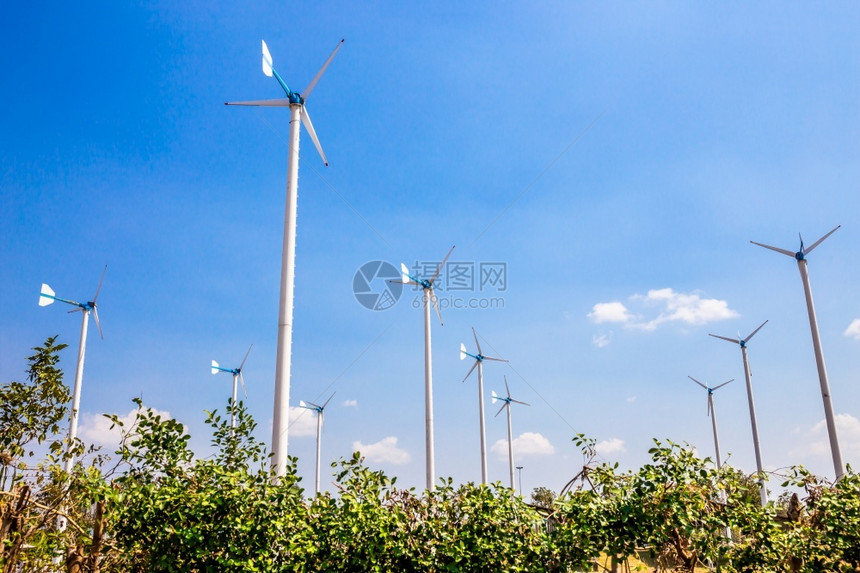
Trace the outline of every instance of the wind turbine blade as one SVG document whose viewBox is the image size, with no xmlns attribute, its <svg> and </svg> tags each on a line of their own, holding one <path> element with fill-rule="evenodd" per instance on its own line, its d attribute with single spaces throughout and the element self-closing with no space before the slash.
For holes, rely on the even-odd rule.
<svg viewBox="0 0 860 573">
<path fill-rule="evenodd" d="M 327 399 L 321 407 L 321 410 L 323 410 L 331 400 L 335 394 L 337 392 L 333 392 L 331 396 Z"/>
<path fill-rule="evenodd" d="M 263 39 L 262 41 L 262 70 L 264 74 L 268 77 L 272 77 L 273 73 L 273 61 L 270 53 L 266 43 Z"/>
<path fill-rule="evenodd" d="M 502 362 L 509 362 L 509 360 L 498 358 L 496 357 L 484 356 L 482 354 L 483 360 L 497 361 Z"/>
<path fill-rule="evenodd" d="M 459 356 L 461 361 L 464 360 L 467 355 L 466 347 L 465 347 L 464 343 L 461 343 L 460 346 Z"/>
<path fill-rule="evenodd" d="M 524 402 L 511 398 L 510 399 L 511 402 L 521 404 L 521 405 L 530 406 L 530 404 Z"/>
<path fill-rule="evenodd" d="M 727 381 L 712 388 L 712 392 L 717 390 L 722 387 L 734 381 L 734 379 L 732 379 Z"/>
<path fill-rule="evenodd" d="M 842 226 L 839 225 L 833 229 L 829 232 L 816 241 L 811 245 L 807 247 L 802 251 L 804 255 L 808 254 L 822 242 Z"/>
<path fill-rule="evenodd" d="M 302 121 L 312 140 L 325 165 L 328 166 L 329 164 L 320 144 L 308 113 L 307 107 L 303 105 L 301 116 Z"/>
<path fill-rule="evenodd" d="M 768 321 L 770 319 L 766 320 L 757 328 L 743 340 L 745 343 L 749 341 Z"/>
<path fill-rule="evenodd" d="M 429 282 L 432 285 L 440 273 L 445 264 L 456 246 L 452 246 L 451 248 L 438 267 Z"/>
<path fill-rule="evenodd" d="M 98 315 L 97 307 L 93 306 L 93 317 L 95 322 L 101 339 L 103 340 L 103 335 Z"/>
<path fill-rule="evenodd" d="M 241 371 L 253 346 L 253 344 L 251 344 L 242 361 L 238 369 L 241 373 Z"/>
<path fill-rule="evenodd" d="M 231 102 L 225 102 L 225 105 L 242 106 L 280 107 L 289 107 L 291 103 L 289 99 L 285 98 L 280 98 L 278 99 L 254 100 Z"/>
<path fill-rule="evenodd" d="M 478 354 L 483 355 L 483 353 L 474 327 L 472 327 L 473 335 L 475 340 L 476 346 L 478 350 Z"/>
<path fill-rule="evenodd" d="M 103 283 L 107 268 L 107 265 L 105 265 L 104 269 L 94 296 L 92 300 L 93 304 L 97 303 L 98 296 Z"/>
<path fill-rule="evenodd" d="M 754 241 L 750 241 L 751 243 L 782 254 L 795 258 L 796 254 L 792 252 L 787 250 L 760 243 Z"/>
<path fill-rule="evenodd" d="M 505 383 L 507 397 L 510 398 L 510 392 L 508 384 L 506 378 L 506 376 L 503 377 L 504 381 L 504 385 Z"/>
<path fill-rule="evenodd" d="M 700 386 L 705 389 L 708 390 L 708 388 L 706 385 L 692 377 L 693 376 L 688 376 L 688 377 Z"/>
<path fill-rule="evenodd" d="M 475 361 L 470 369 L 467 374 L 462 381 L 463 382 L 464 382 L 468 379 L 471 374 L 475 369 L 478 365 L 480 361 L 476 360 Z"/>
<path fill-rule="evenodd" d="M 46 306 L 52 304 L 55 300 L 55 293 L 48 284 L 42 283 L 40 294 L 39 302 L 39 306 Z"/>
<path fill-rule="evenodd" d="M 244 397 L 247 401 L 247 392 L 242 373 L 241 374 L 241 370 L 238 375 L 241 385 Z"/>
<path fill-rule="evenodd" d="M 304 90 L 301 95 L 304 100 L 308 98 L 325 71 L 341 47 L 345 39 L 341 39 L 329 57 L 322 66 L 315 76 Z"/>
<path fill-rule="evenodd" d="M 503 401 L 504 402 L 500 408 L 497 412 L 494 417 L 497 417 L 508 404 L 507 402 Z"/>
<path fill-rule="evenodd" d="M 723 336 L 713 334 L 709 334 L 709 337 L 710 336 L 730 342 L 737 344 L 741 342 L 737 339 L 731 338 Z"/>
<path fill-rule="evenodd" d="M 220 372 L 220 370 L 219 363 L 212 359 L 211 364 L 211 374 L 216 374 Z"/>
<path fill-rule="evenodd" d="M 442 319 L 436 295 L 434 289 L 431 287 L 429 290 L 433 306 L 439 319 L 440 325 L 444 326 L 444 323 Z"/>
</svg>

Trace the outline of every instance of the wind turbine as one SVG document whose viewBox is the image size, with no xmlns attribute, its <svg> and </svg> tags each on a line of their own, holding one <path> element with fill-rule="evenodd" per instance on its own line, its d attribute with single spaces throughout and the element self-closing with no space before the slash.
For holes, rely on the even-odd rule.
<svg viewBox="0 0 860 573">
<path fill-rule="evenodd" d="M 482 365 L 484 360 L 507 362 L 507 360 L 483 355 L 474 326 L 472 329 L 478 353 L 474 354 L 469 353 L 463 343 L 460 344 L 460 360 L 464 359 L 468 356 L 476 360 L 462 381 L 465 382 L 477 367 L 478 375 L 479 419 L 480 444 L 482 485 L 488 483 L 487 472 L 486 440 L 484 406 L 483 383 Z"/>
<path fill-rule="evenodd" d="M 310 402 L 300 401 L 298 406 L 317 412 L 316 461 L 315 486 L 315 491 L 317 495 L 320 493 L 320 469 L 321 447 L 321 433 L 323 421 L 323 411 L 334 395 L 334 392 L 321 406 Z"/>
<path fill-rule="evenodd" d="M 699 381 L 691 376 L 687 376 L 693 381 L 708 392 L 708 402 L 707 413 L 711 418 L 715 445 L 716 457 L 716 463 L 717 469 L 720 469 L 722 465 L 722 461 L 719 444 L 716 415 L 713 400 L 713 393 L 717 390 L 733 381 L 734 379 L 727 381 L 712 388 Z"/>
<path fill-rule="evenodd" d="M 499 401 L 504 402 L 498 411 L 495 416 L 497 416 L 501 413 L 502 409 L 507 408 L 507 429 L 509 466 L 511 490 L 515 488 L 514 475 L 514 468 L 512 438 L 512 431 L 510 407 L 512 403 L 516 403 L 529 406 L 529 404 L 512 398 L 510 394 L 509 387 L 505 376 L 504 381 L 506 389 L 506 397 L 498 396 L 494 390 L 491 394 L 493 404 Z"/>
<path fill-rule="evenodd" d="M 235 102 L 228 102 L 224 105 L 260 106 L 265 107 L 289 107 L 291 113 L 287 175 L 287 191 L 282 258 L 275 385 L 272 446 L 273 458 L 272 463 L 277 476 L 282 476 L 286 473 L 288 440 L 289 406 L 295 261 L 296 221 L 297 189 L 298 183 L 300 121 L 304 126 L 327 167 L 328 163 L 310 119 L 305 102 L 345 40 L 341 40 L 329 57 L 302 93 L 292 91 L 273 67 L 273 61 L 265 41 L 262 42 L 262 71 L 268 77 L 274 76 L 286 94 L 286 98 Z"/>
<path fill-rule="evenodd" d="M 752 241 L 751 243 L 796 259 L 804 289 L 809 320 L 823 403 L 825 412 L 825 416 L 836 479 L 841 479 L 844 474 L 844 466 L 841 455 L 833 411 L 829 386 L 814 306 L 810 283 L 807 270 L 806 256 L 827 238 L 842 226 L 840 224 L 805 249 L 801 235 L 799 251 L 795 252 Z"/>
<path fill-rule="evenodd" d="M 409 274 L 409 269 L 401 262 L 401 280 L 403 284 L 410 284 L 421 287 L 423 291 L 425 368 L 425 430 L 426 482 L 426 489 L 433 490 L 435 478 L 434 453 L 433 418 L 432 367 L 430 305 L 434 306 L 441 326 L 443 324 L 433 286 L 443 267 L 455 247 L 453 245 L 430 279 L 420 279 Z"/>
<path fill-rule="evenodd" d="M 756 417 L 751 380 L 751 372 L 746 347 L 749 340 L 769 321 L 766 320 L 743 340 L 738 335 L 738 339 L 712 334 L 708 335 L 729 342 L 738 344 L 741 350 L 743 362 L 750 414 L 755 456 L 758 474 L 762 474 L 763 470 L 757 426 Z M 760 495 L 762 507 L 767 504 L 767 492 L 763 481 L 760 481 Z"/>
<path fill-rule="evenodd" d="M 247 394 L 242 374 L 242 370 L 245 362 L 252 348 L 253 343 L 249 348 L 238 368 L 230 369 L 221 367 L 215 360 L 211 360 L 211 373 L 214 375 L 220 372 L 224 372 L 232 374 L 232 392 L 231 415 L 231 427 L 236 428 L 236 421 L 235 410 L 237 402 L 237 382 L 241 382 L 243 393 L 247 399 Z"/>
<path fill-rule="evenodd" d="M 74 462 L 71 452 L 77 433 L 78 420 L 83 370 L 84 366 L 89 316 L 92 312 L 101 339 L 103 336 L 97 310 L 97 300 L 107 268 L 106 264 L 92 301 L 84 303 L 57 297 L 49 285 L 42 283 L 40 293 L 39 306 L 46 306 L 52 304 L 55 300 L 79 307 L 68 312 L 82 312 L 82 323 L 78 357 L 74 384 L 72 408 L 70 415 L 67 456 L 65 462 L 65 470 L 67 474 L 71 472 Z"/>
</svg>

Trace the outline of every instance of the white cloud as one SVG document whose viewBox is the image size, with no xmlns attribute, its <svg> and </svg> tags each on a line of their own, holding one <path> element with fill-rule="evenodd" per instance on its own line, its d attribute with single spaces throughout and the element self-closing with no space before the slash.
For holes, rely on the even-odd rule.
<svg viewBox="0 0 860 573">
<path fill-rule="evenodd" d="M 628 403 L 632 403 L 636 401 L 638 397 L 634 396 L 630 396 L 626 398 L 626 402 Z"/>
<path fill-rule="evenodd" d="M 636 319 L 621 302 L 616 302 L 598 303 L 593 306 L 592 312 L 587 315 L 592 321 L 598 324 L 607 322 L 616 323 L 625 323 Z"/>
<path fill-rule="evenodd" d="M 397 447 L 398 439 L 394 436 L 390 436 L 372 444 L 364 444 L 359 441 L 354 441 L 352 445 L 352 449 L 361 453 L 368 461 L 380 463 L 390 463 L 396 465 L 408 464 L 411 458 L 409 452 Z"/>
<path fill-rule="evenodd" d="M 596 452 L 601 455 L 605 455 L 627 451 L 624 440 L 617 438 L 610 438 L 610 439 L 602 441 L 596 444 L 595 447 Z"/>
<path fill-rule="evenodd" d="M 825 420 L 822 419 L 810 428 L 799 430 L 800 439 L 795 442 L 799 445 L 790 451 L 790 455 L 796 457 L 808 456 L 813 457 L 831 457 L 830 445 Z M 860 458 L 860 419 L 848 414 L 836 414 L 835 420 L 841 451 L 844 460 L 856 459 Z"/>
<path fill-rule="evenodd" d="M 531 432 L 525 432 L 513 440 L 513 448 L 516 455 L 550 455 L 555 453 L 555 449 L 548 439 L 543 436 L 539 433 Z M 500 459 L 505 459 L 508 454 L 508 444 L 506 439 L 499 439 L 491 447 L 491 452 L 497 454 Z"/>
<path fill-rule="evenodd" d="M 296 407 L 289 407 L 289 437 L 316 436 L 316 420 L 314 412 L 306 408 Z"/>
<path fill-rule="evenodd" d="M 103 446 L 118 447 L 121 439 L 122 431 L 119 426 L 115 426 L 111 429 L 113 422 L 101 414 L 92 414 L 81 412 L 78 433 L 78 437 L 86 443 Z M 136 422 L 138 409 L 134 408 L 125 416 L 119 416 L 119 420 L 123 422 L 125 431 L 131 431 Z M 172 417 L 169 412 L 155 409 L 149 409 L 164 419 L 171 419 Z"/>
<path fill-rule="evenodd" d="M 848 337 L 852 337 L 856 340 L 860 340 L 860 318 L 853 320 L 843 334 Z"/>
<path fill-rule="evenodd" d="M 592 343 L 599 348 L 603 348 L 609 345 L 611 341 L 611 335 L 601 334 L 600 336 L 596 335 L 592 337 Z"/>
<path fill-rule="evenodd" d="M 345 401 L 341 404 L 345 407 L 358 407 L 358 403 L 357 400 L 353 399 L 349 399 Z"/>
<path fill-rule="evenodd" d="M 729 307 L 727 301 L 711 298 L 703 298 L 697 293 L 679 293 L 670 288 L 650 289 L 646 295 L 635 294 L 630 297 L 630 301 L 644 306 L 643 311 L 652 308 L 658 309 L 656 318 L 645 319 L 643 315 L 633 313 L 622 302 L 596 303 L 588 317 L 595 323 L 613 322 L 622 323 L 628 328 L 652 331 L 662 324 L 671 322 L 692 325 L 702 325 L 712 322 L 730 319 L 740 315 Z M 593 341 L 598 347 L 602 337 L 594 337 Z M 858 338 L 860 338 L 860 324 L 858 324 Z"/>
</svg>

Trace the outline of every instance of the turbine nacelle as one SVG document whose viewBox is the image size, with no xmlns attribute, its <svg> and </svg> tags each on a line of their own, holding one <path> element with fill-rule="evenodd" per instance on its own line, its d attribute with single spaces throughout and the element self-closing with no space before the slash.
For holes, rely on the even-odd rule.
<svg viewBox="0 0 860 573">
<path fill-rule="evenodd" d="M 97 300 L 102 286 L 106 271 L 107 265 L 105 266 L 92 301 L 84 303 L 58 297 L 50 286 L 44 283 L 41 286 L 39 301 L 39 306 L 47 306 L 56 301 L 62 302 L 79 307 L 68 312 L 92 312 L 100 336 L 103 340 L 103 335 L 97 309 Z"/>
<path fill-rule="evenodd" d="M 335 392 L 321 405 L 316 404 L 312 402 L 306 402 L 300 399 L 299 407 L 311 410 L 316 412 L 320 415 L 322 415 L 324 410 L 328 404 L 335 394 Z"/>
</svg>

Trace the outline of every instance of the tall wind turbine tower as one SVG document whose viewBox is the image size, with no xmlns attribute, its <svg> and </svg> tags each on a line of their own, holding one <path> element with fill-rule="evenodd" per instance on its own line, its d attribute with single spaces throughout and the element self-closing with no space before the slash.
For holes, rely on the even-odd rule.
<svg viewBox="0 0 860 573">
<path fill-rule="evenodd" d="M 262 69 L 266 76 L 275 78 L 287 96 L 281 99 L 227 102 L 226 105 L 260 106 L 267 107 L 289 107 L 291 113 L 287 174 L 287 195 L 286 199 L 279 311 L 272 440 L 273 466 L 277 476 L 283 476 L 286 470 L 288 442 L 289 407 L 294 285 L 297 191 L 298 182 L 300 122 L 304 125 L 324 163 L 328 163 L 316 134 L 305 104 L 315 86 L 342 45 L 342 39 L 302 93 L 292 91 L 273 67 L 273 61 L 265 41 L 262 42 Z"/>
<path fill-rule="evenodd" d="M 810 283 L 807 270 L 806 256 L 827 238 L 842 226 L 839 225 L 810 245 L 806 249 L 800 236 L 800 250 L 795 252 L 752 241 L 751 243 L 796 259 L 804 289 L 809 320 L 823 403 L 831 451 L 836 479 L 841 479 L 844 474 L 844 466 L 839 445 L 829 386 L 814 306 Z"/>
<path fill-rule="evenodd" d="M 711 334 L 708 335 L 729 342 L 738 344 L 741 350 L 743 363 L 751 422 L 752 433 L 754 445 L 754 449 L 758 473 L 761 474 L 763 470 L 762 458 L 761 456 L 753 394 L 751 383 L 751 371 L 746 349 L 748 341 L 769 321 L 766 320 L 750 334 L 742 340 L 739 335 L 737 339 Z M 760 480 L 760 495 L 762 507 L 767 504 L 767 491 L 764 482 Z"/>
<path fill-rule="evenodd" d="M 460 344 L 460 360 L 464 359 L 468 356 L 476 360 L 462 381 L 465 382 L 477 366 L 478 386 L 479 420 L 481 468 L 481 474 L 482 484 L 488 483 L 487 468 L 486 440 L 484 404 L 483 379 L 483 371 L 482 366 L 484 360 L 507 362 L 507 360 L 494 357 L 486 356 L 482 352 L 476 332 L 473 326 L 472 330 L 477 349 L 477 354 L 470 354 L 463 343 Z"/>
<path fill-rule="evenodd" d="M 722 468 L 722 459 L 720 451 L 718 435 L 716 415 L 713 400 L 713 393 L 717 390 L 733 381 L 733 379 L 718 385 L 712 388 L 699 381 L 691 376 L 687 377 L 707 391 L 708 395 L 708 403 L 707 412 L 712 420 L 712 426 L 715 444 L 716 462 L 717 469 Z"/>
<path fill-rule="evenodd" d="M 401 280 L 403 284 L 409 284 L 421 287 L 423 292 L 424 325 L 425 375 L 425 449 L 426 471 L 426 489 L 431 491 L 434 487 L 435 478 L 433 410 L 432 371 L 431 335 L 431 326 L 430 309 L 431 305 L 435 308 L 440 324 L 443 324 L 433 286 L 441 271 L 455 247 L 453 245 L 430 279 L 423 279 L 411 276 L 405 264 L 401 263 Z"/>
<path fill-rule="evenodd" d="M 231 415 L 231 428 L 236 428 L 236 419 L 235 410 L 237 402 L 237 383 L 241 382 L 244 395 L 247 399 L 247 394 L 242 374 L 242 370 L 253 345 L 251 345 L 238 368 L 230 369 L 221 367 L 215 360 L 211 360 L 211 374 L 215 375 L 220 372 L 224 372 L 232 374 L 232 392 Z"/>
<path fill-rule="evenodd" d="M 299 406 L 303 408 L 311 410 L 317 413 L 316 458 L 315 487 L 315 491 L 317 495 L 320 493 L 320 470 L 321 448 L 321 435 L 323 420 L 323 411 L 334 395 L 334 392 L 321 406 L 311 402 L 300 401 Z"/>
<path fill-rule="evenodd" d="M 77 432 L 84 363 L 85 359 L 88 324 L 90 313 L 92 313 L 101 339 L 103 337 L 97 310 L 97 300 L 107 268 L 106 264 L 99 282 L 92 301 L 82 303 L 58 297 L 49 285 L 42 283 L 38 306 L 46 306 L 52 304 L 55 300 L 79 307 L 68 312 L 82 312 L 82 322 L 78 356 L 73 393 L 73 399 L 69 425 L 67 452 L 64 468 L 67 473 L 71 472 L 74 462 L 71 451 Z"/>
<path fill-rule="evenodd" d="M 511 397 L 508 384 L 504 376 L 504 381 L 506 389 L 506 397 L 499 396 L 492 390 L 492 403 L 499 401 L 504 402 L 495 416 L 499 415 L 503 409 L 507 408 L 507 429 L 509 466 L 510 478 L 510 486 L 513 491 L 515 489 L 514 474 L 514 465 L 512 439 L 512 429 L 510 408 L 512 403 L 516 403 L 528 406 L 529 404 L 522 402 Z M 522 495 L 522 489 L 520 486 L 520 492 Z"/>
</svg>

